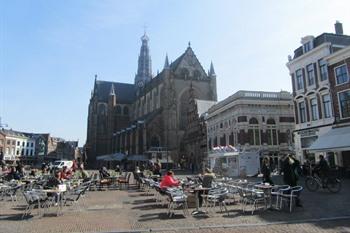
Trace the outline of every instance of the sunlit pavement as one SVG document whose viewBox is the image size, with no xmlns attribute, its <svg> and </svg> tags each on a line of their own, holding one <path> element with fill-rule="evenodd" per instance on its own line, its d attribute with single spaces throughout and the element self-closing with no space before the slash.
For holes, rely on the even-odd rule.
<svg viewBox="0 0 350 233">
<path fill-rule="evenodd" d="M 172 218 L 168 218 L 166 207 L 155 201 L 154 196 L 148 196 L 143 192 L 136 190 L 134 185 L 130 190 L 100 191 L 90 191 L 80 204 L 66 207 L 63 216 L 56 216 L 53 208 L 42 218 L 37 217 L 37 210 L 33 210 L 33 215 L 24 220 L 20 220 L 23 209 L 24 200 L 20 200 L 15 204 L 1 202 L 0 219 L 0 232 L 125 232 L 129 231 L 136 232 L 221 232 L 350 232 L 350 181 L 345 179 L 341 193 L 337 194 L 332 194 L 325 190 L 313 194 L 304 189 L 302 196 L 303 208 L 296 208 L 291 214 L 286 210 L 282 211 L 270 210 L 257 210 L 252 216 L 250 212 L 242 213 L 239 204 L 228 205 L 229 215 L 217 211 L 212 217 L 196 217 L 190 216 L 184 217 L 181 210 L 177 210 Z M 274 177 L 277 182 L 280 178 Z"/>
</svg>

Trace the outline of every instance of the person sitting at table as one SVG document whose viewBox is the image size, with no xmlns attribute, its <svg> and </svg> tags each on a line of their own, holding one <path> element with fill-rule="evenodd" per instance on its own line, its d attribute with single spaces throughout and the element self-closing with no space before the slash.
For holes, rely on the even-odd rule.
<svg viewBox="0 0 350 233">
<path fill-rule="evenodd" d="M 153 165 L 153 173 L 154 175 L 158 175 L 161 176 L 161 164 L 159 160 L 157 158 L 157 160 Z"/>
<path fill-rule="evenodd" d="M 101 167 L 99 171 L 100 177 L 102 179 L 110 177 L 110 175 L 106 167 L 102 166 L 104 167 Z"/>
<path fill-rule="evenodd" d="M 19 179 L 23 177 L 24 177 L 24 167 L 23 167 L 21 162 L 19 161 L 17 162 L 16 171 L 17 175 L 19 178 Z"/>
<path fill-rule="evenodd" d="M 31 169 L 29 176 L 33 177 L 37 177 L 36 176 L 37 169 Z"/>
<path fill-rule="evenodd" d="M 211 188 L 212 184 L 212 182 L 215 178 L 215 172 L 214 174 L 210 168 L 207 168 L 206 167 L 205 172 L 202 179 L 202 187 L 207 188 Z"/>
<path fill-rule="evenodd" d="M 79 169 L 80 177 L 82 180 L 83 178 L 83 182 L 89 181 L 90 179 L 88 172 L 84 169 L 84 165 L 82 164 L 81 164 L 78 169 Z"/>
<path fill-rule="evenodd" d="M 46 183 L 45 188 L 51 189 L 52 188 L 57 188 L 59 184 L 63 183 L 62 182 L 60 179 L 61 173 L 59 170 L 56 170 L 53 175 L 50 175 L 47 182 Z"/>
<path fill-rule="evenodd" d="M 63 183 L 62 182 L 60 179 L 61 174 L 60 170 L 55 170 L 53 175 L 52 175 L 49 177 L 47 182 L 44 187 L 46 189 L 58 189 L 58 185 Z M 48 197 L 53 197 L 55 201 L 55 205 L 59 204 L 58 203 L 58 194 L 56 193 L 47 193 Z"/>
<path fill-rule="evenodd" d="M 67 180 L 71 178 L 72 174 L 70 170 L 66 168 L 68 167 L 64 166 L 62 170 L 60 170 L 60 180 Z"/>
<path fill-rule="evenodd" d="M 215 174 L 210 168 L 206 168 L 202 178 L 202 187 L 205 188 L 210 188 L 212 187 L 212 183 L 215 178 Z M 199 191 L 199 196 L 198 194 L 199 201 L 199 205 L 201 208 L 203 201 L 203 194 L 207 194 L 208 191 L 206 191 L 202 190 L 204 191 Z"/>
<path fill-rule="evenodd" d="M 171 187 L 178 187 L 180 185 L 180 181 L 175 179 L 174 176 L 174 172 L 171 170 L 169 170 L 165 176 L 163 178 L 160 184 L 160 187 L 161 189 Z"/>
<path fill-rule="evenodd" d="M 116 165 L 115 172 L 118 174 L 116 175 L 120 175 L 121 171 L 121 170 L 119 165 Z"/>
<path fill-rule="evenodd" d="M 41 173 L 44 175 L 47 175 L 49 172 L 49 167 L 46 163 L 42 163 L 41 169 Z"/>
<path fill-rule="evenodd" d="M 12 179 L 16 180 L 19 180 L 20 178 L 20 177 L 17 171 L 16 172 L 16 167 L 12 166 L 11 168 L 10 166 L 10 170 L 7 176 L 8 180 L 14 180 Z"/>
</svg>

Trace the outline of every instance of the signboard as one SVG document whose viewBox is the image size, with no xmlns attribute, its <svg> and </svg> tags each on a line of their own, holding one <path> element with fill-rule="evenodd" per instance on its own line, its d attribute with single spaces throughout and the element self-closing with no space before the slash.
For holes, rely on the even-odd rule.
<svg viewBox="0 0 350 233">
<path fill-rule="evenodd" d="M 239 176 L 256 175 L 260 170 L 260 157 L 259 152 L 242 152 L 240 153 L 223 153 L 213 154 L 209 156 L 210 164 L 211 169 L 213 169 L 215 173 L 225 176 L 235 177 Z"/>
<path fill-rule="evenodd" d="M 240 162 L 239 160 L 240 174 L 241 176 L 250 175 L 255 175 L 259 173 L 260 169 L 260 157 L 259 153 L 255 152 L 246 152 L 248 153 L 244 153 L 240 154 Z"/>
</svg>

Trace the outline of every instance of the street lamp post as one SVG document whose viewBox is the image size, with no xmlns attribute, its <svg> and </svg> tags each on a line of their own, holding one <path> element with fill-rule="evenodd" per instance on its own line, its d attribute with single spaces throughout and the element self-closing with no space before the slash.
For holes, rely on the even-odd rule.
<svg viewBox="0 0 350 233">
<path fill-rule="evenodd" d="M 112 147 L 111 149 L 112 155 L 115 151 L 115 139 L 117 134 L 115 133 L 113 133 L 112 136 L 112 143 L 111 147 Z"/>
</svg>

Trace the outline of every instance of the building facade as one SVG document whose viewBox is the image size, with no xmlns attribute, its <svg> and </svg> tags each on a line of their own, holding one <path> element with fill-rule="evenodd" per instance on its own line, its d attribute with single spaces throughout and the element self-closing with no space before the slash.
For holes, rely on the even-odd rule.
<svg viewBox="0 0 350 233">
<path fill-rule="evenodd" d="M 330 82 L 326 57 L 338 51 L 346 46 L 350 45 L 350 36 L 343 35 L 342 24 L 336 21 L 335 28 L 335 34 L 331 33 L 324 33 L 316 37 L 310 36 L 303 37 L 301 40 L 301 46 L 295 50 L 293 58 L 289 56 L 287 65 L 291 78 L 293 90 L 293 98 L 294 104 L 296 125 L 294 133 L 295 147 L 295 152 L 302 162 L 306 160 L 315 161 L 315 152 L 308 149 L 318 138 L 326 133 L 331 129 L 335 119 L 333 108 L 333 104 L 336 100 L 332 98 L 332 91 L 330 87 Z"/>
<path fill-rule="evenodd" d="M 20 161 L 24 164 L 35 164 L 52 161 L 59 159 L 66 159 L 73 160 L 75 155 L 75 150 L 78 145 L 78 141 L 66 141 L 60 138 L 50 137 L 50 134 L 42 134 L 22 132 L 18 131 L 5 129 L 0 129 L 0 148 L 3 152 L 3 160 L 8 163 L 12 163 L 16 161 Z"/>
<path fill-rule="evenodd" d="M 3 160 L 8 161 L 24 160 L 32 158 L 35 156 L 35 141 L 32 137 L 28 136 L 24 133 L 12 130 L 2 129 L 1 130 L 0 134 L 2 135 L 3 143 L 4 143 L 3 150 Z"/>
<path fill-rule="evenodd" d="M 187 115 L 191 82 L 193 94 L 197 99 L 216 101 L 217 97 L 216 88 L 216 75 L 210 72 L 206 73 L 193 51 L 190 44 L 184 53 L 173 62 L 169 63 L 168 56 L 166 56 L 163 70 L 154 77 L 151 70 L 151 61 L 148 44 L 149 38 L 145 35 L 141 38 L 142 44 L 138 61 L 138 68 L 133 84 L 110 82 L 96 80 L 90 100 L 89 107 L 86 147 L 87 161 L 90 166 L 95 166 L 97 156 L 116 152 L 120 152 L 129 155 L 146 155 L 156 152 L 163 162 L 178 162 L 180 156 L 189 156 L 185 149 L 183 140 L 187 124 Z"/>
<path fill-rule="evenodd" d="M 74 160 L 75 158 L 76 149 L 78 148 L 78 141 L 67 141 L 61 138 L 55 137 L 48 137 L 47 148 L 47 155 L 45 156 L 45 160 L 51 161 L 56 160 Z"/>
<path fill-rule="evenodd" d="M 0 132 L 0 161 L 2 161 L 4 156 L 5 151 L 6 139 L 5 135 L 1 130 Z"/>
<path fill-rule="evenodd" d="M 309 150 L 315 153 L 325 154 L 331 166 L 335 166 L 342 167 L 344 172 L 348 171 L 348 176 L 350 176 L 350 108 L 350 81 L 349 83 L 350 75 L 350 46 L 348 46 L 326 57 L 325 60 L 327 61 L 331 96 L 333 101 L 333 109 L 335 120 L 330 130 L 325 134 L 319 137 L 311 146 Z"/>
<path fill-rule="evenodd" d="M 208 141 L 209 152 L 218 147 L 232 146 L 241 151 L 254 151 L 259 152 L 261 157 L 268 156 L 271 158 L 272 164 L 275 168 L 279 168 L 281 156 L 290 153 L 293 149 L 292 133 L 294 129 L 294 113 L 291 93 L 285 91 L 277 92 L 239 91 L 218 103 L 209 109 L 207 117 Z"/>
<path fill-rule="evenodd" d="M 206 120 L 207 112 L 209 108 L 216 104 L 216 101 L 199 100 L 195 98 L 194 91 L 191 85 L 190 90 L 189 105 L 187 115 L 187 129 L 184 136 L 183 142 L 184 148 L 188 155 L 187 157 L 183 155 L 181 156 L 180 163 L 182 168 L 188 168 L 193 169 L 196 171 L 204 172 L 203 169 L 205 167 L 208 154 L 207 147 L 207 124 Z M 215 73 L 212 66 L 211 68 L 213 74 Z"/>
</svg>

